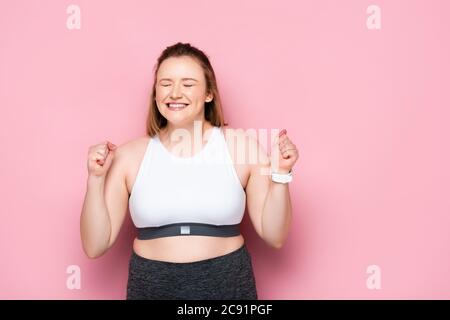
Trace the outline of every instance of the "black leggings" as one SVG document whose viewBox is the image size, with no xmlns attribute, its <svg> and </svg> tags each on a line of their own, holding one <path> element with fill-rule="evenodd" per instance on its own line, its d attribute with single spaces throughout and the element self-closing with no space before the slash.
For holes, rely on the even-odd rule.
<svg viewBox="0 0 450 320">
<path fill-rule="evenodd" d="M 233 299 L 258 300 L 254 275 L 250 255 L 245 244 L 239 249 L 224 255 L 204 260 L 184 263 L 169 262 L 149 259 L 139 256 L 133 250 L 130 258 L 127 288 L 127 299 L 163 299 L 167 300 L 180 299 L 194 300 L 201 299 L 229 300 Z"/>
</svg>

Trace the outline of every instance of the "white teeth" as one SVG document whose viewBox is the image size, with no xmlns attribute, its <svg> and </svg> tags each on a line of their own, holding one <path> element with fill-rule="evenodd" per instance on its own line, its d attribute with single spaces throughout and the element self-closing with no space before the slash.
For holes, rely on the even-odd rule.
<svg viewBox="0 0 450 320">
<path fill-rule="evenodd" d="M 181 108 L 187 106 L 187 104 L 168 104 L 169 107 L 174 108 Z"/>
</svg>

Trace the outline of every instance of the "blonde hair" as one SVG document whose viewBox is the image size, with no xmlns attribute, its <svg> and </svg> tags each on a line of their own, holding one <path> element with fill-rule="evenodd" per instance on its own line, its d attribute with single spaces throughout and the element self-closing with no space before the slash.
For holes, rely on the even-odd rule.
<svg viewBox="0 0 450 320">
<path fill-rule="evenodd" d="M 171 57 L 189 56 L 193 58 L 199 63 L 203 70 L 205 75 L 207 93 L 212 93 L 213 97 L 212 101 L 208 102 L 205 102 L 205 109 L 204 113 L 205 119 L 215 126 L 219 127 L 228 126 L 228 123 L 225 123 L 222 109 L 222 105 L 219 93 L 216 79 L 214 71 L 207 55 L 197 48 L 187 43 L 179 42 L 166 48 L 161 54 L 158 59 L 154 69 L 154 79 L 149 110 L 146 123 L 147 130 L 147 134 L 152 137 L 161 131 L 167 124 L 167 120 L 158 110 L 155 99 L 156 95 L 156 76 L 160 66 L 163 61 Z"/>
</svg>

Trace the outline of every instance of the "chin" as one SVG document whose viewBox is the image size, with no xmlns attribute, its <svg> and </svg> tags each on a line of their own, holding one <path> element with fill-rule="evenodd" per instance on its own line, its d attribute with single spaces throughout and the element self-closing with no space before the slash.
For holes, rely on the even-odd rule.
<svg viewBox="0 0 450 320">
<path fill-rule="evenodd" d="M 177 125 L 181 125 L 188 124 L 194 121 L 189 118 L 185 117 L 178 117 L 168 116 L 170 117 L 166 117 L 167 121 L 171 123 L 172 124 Z"/>
</svg>

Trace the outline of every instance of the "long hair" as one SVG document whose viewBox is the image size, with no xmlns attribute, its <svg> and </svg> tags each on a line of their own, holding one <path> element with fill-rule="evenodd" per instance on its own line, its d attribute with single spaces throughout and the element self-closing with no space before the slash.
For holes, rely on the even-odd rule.
<svg viewBox="0 0 450 320">
<path fill-rule="evenodd" d="M 221 127 L 229 125 L 224 120 L 221 101 L 214 71 L 207 55 L 196 47 L 192 46 L 188 43 L 183 43 L 179 42 L 166 48 L 160 55 L 154 68 L 154 79 L 148 115 L 146 124 L 147 128 L 147 134 L 152 137 L 167 125 L 167 120 L 158 110 L 155 99 L 156 95 L 156 83 L 157 73 L 163 61 L 171 57 L 189 56 L 193 58 L 199 63 L 203 70 L 205 75 L 207 93 L 213 93 L 213 100 L 209 102 L 205 102 L 205 106 L 204 115 L 206 120 L 210 122 L 214 126 Z"/>
</svg>

